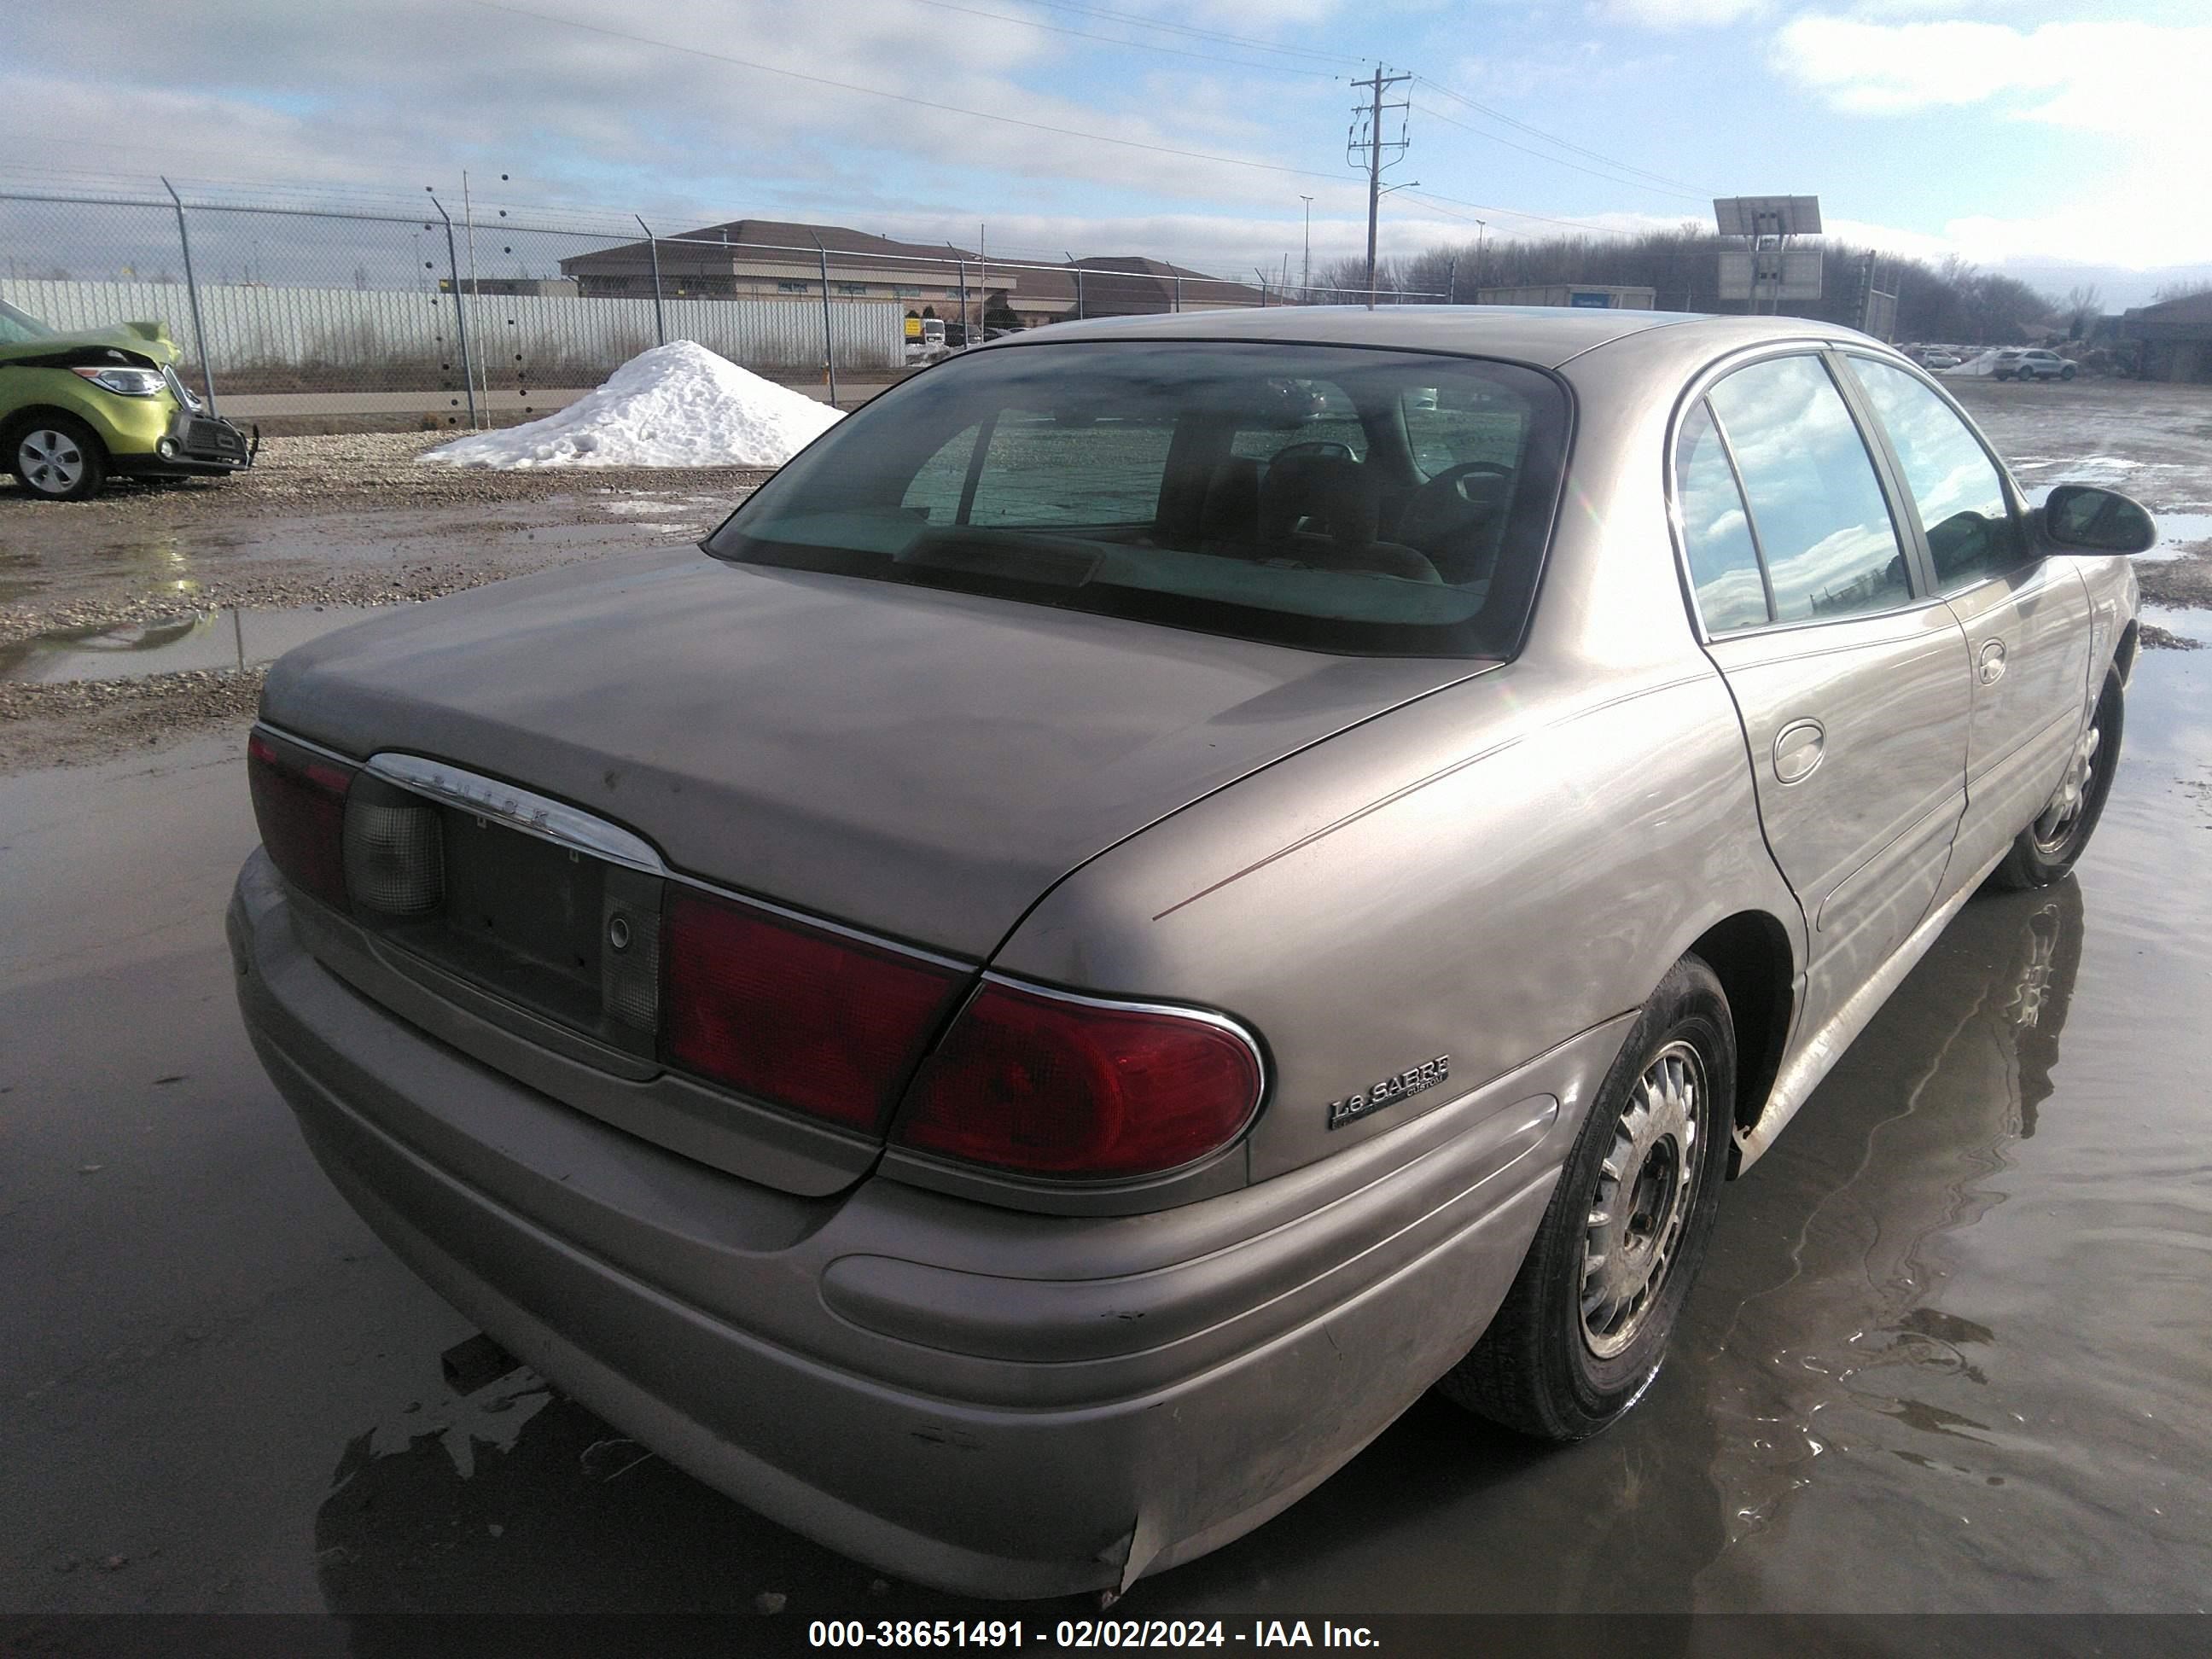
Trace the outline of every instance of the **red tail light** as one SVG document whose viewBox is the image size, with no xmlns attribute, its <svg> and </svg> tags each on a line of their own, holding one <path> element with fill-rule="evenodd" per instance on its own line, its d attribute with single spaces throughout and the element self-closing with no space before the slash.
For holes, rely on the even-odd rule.
<svg viewBox="0 0 2212 1659">
<path fill-rule="evenodd" d="M 1255 1044 L 1220 1016 L 1117 1005 L 1032 993 L 988 981 L 924 1066 L 908 1094 L 893 1139 L 915 1149 L 1033 1176 L 1106 1177 L 1154 1174 L 1188 1164 L 1229 1143 L 1244 1127 L 1260 1103 L 1263 1073 Z"/>
<path fill-rule="evenodd" d="M 959 972 L 677 886 L 664 902 L 663 1049 L 667 1060 L 761 1099 L 873 1133 L 880 1132 L 902 1085 L 965 977 Z"/>
<path fill-rule="evenodd" d="M 248 771 L 250 791 L 262 840 L 277 869 L 298 888 L 343 910 L 348 908 L 343 850 L 346 797 L 354 775 L 353 770 L 256 730 L 249 736 Z"/>
</svg>

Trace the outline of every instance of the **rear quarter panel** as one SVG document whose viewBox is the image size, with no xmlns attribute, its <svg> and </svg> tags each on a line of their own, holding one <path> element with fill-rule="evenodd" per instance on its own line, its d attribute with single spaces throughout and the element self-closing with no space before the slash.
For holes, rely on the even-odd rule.
<svg viewBox="0 0 2212 1659">
<path fill-rule="evenodd" d="M 1676 381 L 1666 366 L 1577 383 L 1582 408 L 1567 498 L 1527 646 L 1517 659 L 1286 758 L 1109 850 L 1050 891 L 995 957 L 1004 970 L 1091 991 L 1187 1000 L 1225 1010 L 1255 1027 L 1269 1053 L 1273 1087 L 1248 1142 L 1249 1177 L 1263 1181 L 1407 1123 L 1644 1000 L 1674 961 L 1714 921 L 1743 909 L 1764 910 L 1784 923 L 1802 973 L 1803 921 L 1761 839 L 1743 734 L 1727 689 L 1690 633 L 1662 499 L 1661 459 Z M 1332 1129 L 1328 1103 L 1448 1054 L 1449 1080 Z M 1551 1154 L 1563 1158 L 1585 1102 L 1564 1099 Z"/>
</svg>

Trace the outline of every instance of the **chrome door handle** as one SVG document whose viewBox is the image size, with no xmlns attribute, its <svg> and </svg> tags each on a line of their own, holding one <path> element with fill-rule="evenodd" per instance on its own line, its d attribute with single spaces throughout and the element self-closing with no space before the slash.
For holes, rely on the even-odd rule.
<svg viewBox="0 0 2212 1659">
<path fill-rule="evenodd" d="M 1993 684 L 2002 677 L 2006 669 L 2006 648 L 2002 640 L 1991 639 L 1984 643 L 1978 654 L 1978 678 L 1984 685 Z"/>
<path fill-rule="evenodd" d="M 1776 778 L 1784 785 L 1798 783 L 1811 775 L 1823 759 L 1825 731 L 1819 721 L 1808 719 L 1791 722 L 1781 729 L 1774 741 L 1771 763 Z"/>
</svg>

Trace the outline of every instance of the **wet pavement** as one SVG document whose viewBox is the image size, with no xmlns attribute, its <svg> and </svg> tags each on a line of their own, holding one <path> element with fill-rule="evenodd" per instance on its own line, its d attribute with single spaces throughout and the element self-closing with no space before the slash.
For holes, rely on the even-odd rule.
<svg viewBox="0 0 2212 1659">
<path fill-rule="evenodd" d="M 121 678 L 189 671 L 240 671 L 267 664 L 295 647 L 377 613 L 371 606 L 313 605 L 183 612 L 140 622 L 59 629 L 0 648 L 0 679 L 45 684 Z"/>
<path fill-rule="evenodd" d="M 606 486 L 529 501 L 428 507 L 393 505 L 368 511 L 271 513 L 264 509 L 229 516 L 206 512 L 165 524 L 121 513 L 65 520 L 13 501 L 0 511 L 0 600 L 26 608 L 102 600 L 205 608 L 232 590 L 339 584 L 370 591 L 416 570 L 465 562 L 480 567 L 478 580 L 672 539 L 697 539 L 728 514 L 729 495 L 678 487 L 647 491 Z"/>
<path fill-rule="evenodd" d="M 2130 700 L 2125 759 L 2096 841 L 2074 879 L 2045 894 L 1981 896 L 1966 908 L 1759 1167 L 1733 1187 L 1674 1359 L 1639 1408 L 1611 1434 L 1565 1451 L 1528 1447 L 1428 1400 L 1308 1499 L 1227 1550 L 1139 1586 L 1118 1610 L 1134 1615 L 1342 1610 L 2201 1610 L 2212 1581 L 2212 1144 L 2204 1085 L 2212 1045 L 2212 667 L 2203 655 L 2145 653 Z M 255 841 L 234 736 L 108 766 L 0 778 L 0 1610 L 725 1610 L 750 1615 L 761 1594 L 785 1595 L 784 1620 L 987 1610 L 875 1577 L 711 1493 L 522 1372 L 455 1395 L 440 1362 L 471 1329 L 384 1251 L 316 1170 L 240 1030 L 220 920 L 232 872 Z"/>
</svg>

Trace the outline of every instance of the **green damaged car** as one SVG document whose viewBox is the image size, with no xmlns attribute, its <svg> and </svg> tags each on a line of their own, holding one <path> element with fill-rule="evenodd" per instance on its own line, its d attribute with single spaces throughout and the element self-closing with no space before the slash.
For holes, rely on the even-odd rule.
<svg viewBox="0 0 2212 1659">
<path fill-rule="evenodd" d="M 96 330 L 64 333 L 0 301 L 0 458 L 30 498 L 70 501 L 91 497 L 111 477 L 168 477 L 228 474 L 248 468 L 258 452 L 259 437 L 210 413 L 175 371 L 179 349 L 160 322 L 136 322 Z"/>
</svg>

